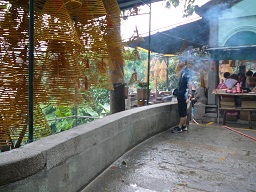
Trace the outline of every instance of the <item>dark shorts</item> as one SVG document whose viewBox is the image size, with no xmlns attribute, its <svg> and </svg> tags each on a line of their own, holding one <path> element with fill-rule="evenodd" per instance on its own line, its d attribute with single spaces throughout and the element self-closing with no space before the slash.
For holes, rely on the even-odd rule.
<svg viewBox="0 0 256 192">
<path fill-rule="evenodd" d="M 185 99 L 178 99 L 178 108 L 179 116 L 182 117 L 186 117 L 187 115 L 187 104 Z"/>
</svg>

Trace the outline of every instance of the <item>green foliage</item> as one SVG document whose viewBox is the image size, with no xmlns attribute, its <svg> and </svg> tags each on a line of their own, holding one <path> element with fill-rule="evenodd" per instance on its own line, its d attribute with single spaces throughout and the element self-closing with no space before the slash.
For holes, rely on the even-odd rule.
<svg viewBox="0 0 256 192">
<path fill-rule="evenodd" d="M 100 114 L 104 108 L 101 106 L 109 105 L 110 107 L 110 91 L 105 89 L 103 89 L 97 88 L 99 89 L 94 89 L 92 90 L 94 98 L 95 98 L 97 105 L 94 109 L 98 115 L 99 114 Z"/>
<path fill-rule="evenodd" d="M 194 8 L 195 8 L 194 6 L 195 0 L 165 0 L 165 7 L 169 8 L 173 6 L 174 7 L 178 7 L 181 3 L 181 2 L 183 3 L 184 1 L 184 4 L 183 17 L 187 17 L 191 16 L 194 12 Z"/>
<path fill-rule="evenodd" d="M 138 80 L 141 81 L 145 80 L 146 79 L 145 74 L 146 66 L 145 68 L 145 63 L 147 59 L 149 53 L 138 50 L 140 55 L 141 60 L 130 61 L 132 60 L 125 60 L 126 64 L 124 68 L 125 73 L 124 74 L 125 82 L 128 83 L 131 77 L 133 72 L 134 72 L 134 69 L 136 69 L 137 73 Z M 132 52 L 133 48 L 128 48 L 132 50 L 129 52 Z"/>
<path fill-rule="evenodd" d="M 71 109 L 70 111 L 70 107 L 64 106 L 58 106 L 56 109 L 56 116 L 61 117 L 71 116 L 72 114 Z"/>
<path fill-rule="evenodd" d="M 102 111 L 105 110 L 106 114 L 110 114 L 109 105 L 110 107 L 110 91 L 105 89 L 93 88 L 92 92 L 97 104 L 96 106 L 92 106 L 86 103 L 79 105 L 77 111 L 77 115 L 80 116 L 88 116 L 93 118 L 78 118 L 77 123 L 80 124 L 86 123 L 94 120 L 95 119 L 99 118 Z M 75 118 L 69 117 L 71 118 L 64 118 L 65 117 L 71 116 L 75 115 L 74 108 L 70 106 L 57 106 L 57 107 L 53 105 L 43 106 L 42 104 L 43 111 L 47 120 L 49 121 L 49 125 L 51 128 L 53 133 L 57 133 L 71 128 L 74 127 L 75 123 Z M 64 119 L 57 119 L 59 118 L 63 118 Z"/>
<path fill-rule="evenodd" d="M 146 82 L 140 82 L 140 80 L 137 84 L 138 87 L 141 88 L 147 88 L 148 83 Z"/>
<path fill-rule="evenodd" d="M 176 74 L 176 65 L 178 61 L 178 58 L 177 57 L 173 57 L 169 59 L 168 72 L 168 78 L 170 82 L 170 89 L 174 89 L 178 87 L 178 82 L 179 80 Z"/>
<path fill-rule="evenodd" d="M 105 104 L 103 105 L 99 103 L 99 106 L 102 107 L 106 114 L 109 115 L 110 113 L 110 104 Z"/>
</svg>

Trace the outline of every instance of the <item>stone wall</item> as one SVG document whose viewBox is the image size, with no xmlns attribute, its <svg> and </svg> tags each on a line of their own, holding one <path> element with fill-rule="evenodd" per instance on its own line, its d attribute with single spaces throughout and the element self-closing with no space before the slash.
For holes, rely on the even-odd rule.
<svg viewBox="0 0 256 192">
<path fill-rule="evenodd" d="M 44 138 L 16 149 L 6 152 L 0 154 L 0 191 L 8 192 L 23 191 L 36 191 L 40 192 L 44 191 L 54 192 L 58 191 L 65 192 L 73 192 L 78 191 L 83 188 L 116 160 L 131 148 L 148 138 L 171 127 L 178 124 L 179 118 L 177 110 L 177 104 L 169 103 L 164 103 L 148 106 L 140 107 L 114 114 L 92 122 L 78 126 L 70 130 Z"/>
</svg>

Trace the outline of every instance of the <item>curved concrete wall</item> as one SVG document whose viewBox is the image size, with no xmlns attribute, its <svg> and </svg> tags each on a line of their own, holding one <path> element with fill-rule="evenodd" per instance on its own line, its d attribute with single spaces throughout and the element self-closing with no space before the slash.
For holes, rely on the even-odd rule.
<svg viewBox="0 0 256 192">
<path fill-rule="evenodd" d="M 177 104 L 167 103 L 153 105 L 133 109 L 114 114 L 87 124 L 84 124 L 67 131 L 47 137 L 24 146 L 18 149 L 6 152 L 0 154 L 0 191 L 9 192 L 22 191 L 55 192 L 59 191 L 64 192 L 73 192 L 78 191 L 84 187 L 116 160 L 131 148 L 146 139 L 173 126 L 178 124 L 179 118 L 177 111 Z"/>
</svg>

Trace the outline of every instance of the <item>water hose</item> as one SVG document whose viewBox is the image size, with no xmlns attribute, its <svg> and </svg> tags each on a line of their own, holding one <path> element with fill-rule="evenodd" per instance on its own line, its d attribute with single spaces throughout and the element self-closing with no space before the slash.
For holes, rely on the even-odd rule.
<svg viewBox="0 0 256 192">
<path fill-rule="evenodd" d="M 199 125 L 199 123 L 194 119 L 191 120 L 196 124 Z"/>
<path fill-rule="evenodd" d="M 241 135 L 249 138 L 255 141 L 256 141 L 256 138 L 249 135 L 243 133 L 234 129 L 227 126 L 221 126 L 223 127 L 230 130 L 235 132 Z"/>
<path fill-rule="evenodd" d="M 221 126 L 223 127 L 230 130 L 235 132 L 241 135 L 251 139 L 255 141 L 256 141 L 256 138 L 241 132 L 234 129 L 230 127 L 226 126 Z M 196 124 L 199 125 L 199 123 L 194 119 L 191 120 Z"/>
</svg>

